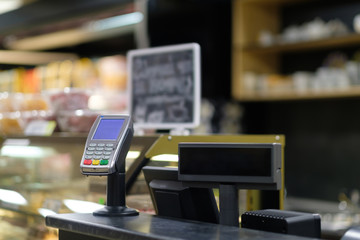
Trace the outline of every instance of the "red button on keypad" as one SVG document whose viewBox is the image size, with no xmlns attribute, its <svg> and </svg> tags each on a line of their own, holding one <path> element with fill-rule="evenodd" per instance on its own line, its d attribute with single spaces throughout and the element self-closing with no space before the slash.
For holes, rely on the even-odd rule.
<svg viewBox="0 0 360 240">
<path fill-rule="evenodd" d="M 85 159 L 84 161 L 84 165 L 91 165 L 92 164 L 92 160 L 90 159 Z"/>
</svg>

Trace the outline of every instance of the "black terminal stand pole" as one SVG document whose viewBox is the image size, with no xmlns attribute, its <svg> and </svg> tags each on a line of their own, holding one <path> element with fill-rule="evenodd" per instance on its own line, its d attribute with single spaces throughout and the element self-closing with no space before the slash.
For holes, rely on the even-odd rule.
<svg viewBox="0 0 360 240">
<path fill-rule="evenodd" d="M 135 216 L 139 214 L 137 210 L 130 208 L 126 207 L 126 198 L 125 175 L 125 169 L 122 171 L 117 171 L 109 175 L 108 174 L 107 187 L 107 203 L 105 207 L 94 212 L 93 211 L 93 215 L 98 216 Z"/>
<path fill-rule="evenodd" d="M 238 195 L 238 189 L 236 185 L 234 184 L 220 184 L 219 189 L 219 200 L 220 216 L 219 223 L 222 225 L 234 226 L 239 227 L 239 216 Z"/>
<path fill-rule="evenodd" d="M 108 176 L 107 191 L 107 203 L 105 207 L 94 212 L 93 211 L 93 215 L 98 216 L 135 216 L 139 214 L 137 210 L 130 208 L 126 207 L 125 192 L 125 173 L 116 172 Z"/>
<path fill-rule="evenodd" d="M 125 194 L 122 194 L 122 189 L 126 188 L 125 187 L 125 173 L 120 173 L 116 172 L 108 176 L 107 187 L 107 206 L 124 206 L 126 205 Z M 116 191 L 117 188 L 120 191 Z"/>
<path fill-rule="evenodd" d="M 126 154 L 124 154 L 116 161 L 121 163 L 118 169 L 113 173 L 107 176 L 108 177 L 107 182 L 107 203 L 105 207 L 94 212 L 93 213 L 94 216 L 107 216 L 111 217 L 120 216 L 135 216 L 140 213 L 135 209 L 129 208 L 126 205 L 126 195 L 125 172 L 125 162 Z M 131 140 L 132 136 L 129 138 L 125 138 L 129 140 L 122 146 L 126 153 L 127 153 L 130 147 Z"/>
</svg>

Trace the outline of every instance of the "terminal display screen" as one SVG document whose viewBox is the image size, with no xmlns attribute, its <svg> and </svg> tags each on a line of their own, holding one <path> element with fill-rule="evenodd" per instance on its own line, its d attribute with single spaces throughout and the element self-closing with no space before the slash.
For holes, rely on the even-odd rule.
<svg viewBox="0 0 360 240">
<path fill-rule="evenodd" d="M 124 119 L 101 119 L 99 123 L 96 131 L 92 138 L 95 140 L 116 140 L 122 128 L 124 121 Z"/>
</svg>

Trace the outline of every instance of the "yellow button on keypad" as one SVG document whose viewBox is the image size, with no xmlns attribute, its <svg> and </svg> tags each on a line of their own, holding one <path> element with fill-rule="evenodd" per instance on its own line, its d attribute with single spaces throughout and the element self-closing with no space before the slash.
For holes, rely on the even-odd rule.
<svg viewBox="0 0 360 240">
<path fill-rule="evenodd" d="M 101 160 L 93 160 L 92 163 L 94 165 L 99 165 L 100 161 Z"/>
</svg>

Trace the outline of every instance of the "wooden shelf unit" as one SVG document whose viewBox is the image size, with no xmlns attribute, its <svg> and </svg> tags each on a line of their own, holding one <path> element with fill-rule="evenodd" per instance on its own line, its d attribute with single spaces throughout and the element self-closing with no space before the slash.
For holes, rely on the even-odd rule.
<svg viewBox="0 0 360 240">
<path fill-rule="evenodd" d="M 330 48 L 346 46 L 357 45 L 360 43 L 360 34 L 354 33 L 340 36 L 335 36 L 330 38 L 326 38 L 309 41 L 298 42 L 294 43 L 276 44 L 269 46 L 262 46 L 258 44 L 254 44 L 246 46 L 234 46 L 237 48 L 241 48 L 245 53 L 258 54 L 276 54 L 290 52 L 295 52 L 308 51 L 322 49 L 330 49 Z"/>
<path fill-rule="evenodd" d="M 260 101 L 280 101 L 303 100 L 323 99 L 336 98 L 343 98 L 360 97 L 360 86 L 354 86 L 344 89 L 330 89 L 326 90 L 312 91 L 300 92 L 293 90 L 278 92 L 270 92 L 272 91 L 264 92 L 248 93 L 244 92 L 238 100 L 249 102 Z"/>
<path fill-rule="evenodd" d="M 245 72 L 253 72 L 261 74 L 279 74 L 281 66 L 280 55 L 284 53 L 309 52 L 322 49 L 329 49 L 337 47 L 346 47 L 360 45 L 360 34 L 353 33 L 345 35 L 303 42 L 276 44 L 269 46 L 261 46 L 258 42 L 258 36 L 261 31 L 266 30 L 275 33 L 279 33 L 282 22 L 280 15 L 281 8 L 286 4 L 293 4 L 307 2 L 309 0 L 299 0 L 295 1 L 287 0 L 271 0 L 267 1 L 261 0 L 234 0 L 233 5 L 233 35 L 232 74 L 232 95 L 234 99 L 242 101 L 268 101 L 314 99 L 325 98 L 334 98 L 355 97 L 360 96 L 360 87 L 352 86 L 347 89 L 325 91 L 312 91 L 301 93 L 294 91 L 282 92 L 284 91 L 268 92 L 246 92 L 243 85 L 243 80 Z"/>
</svg>

